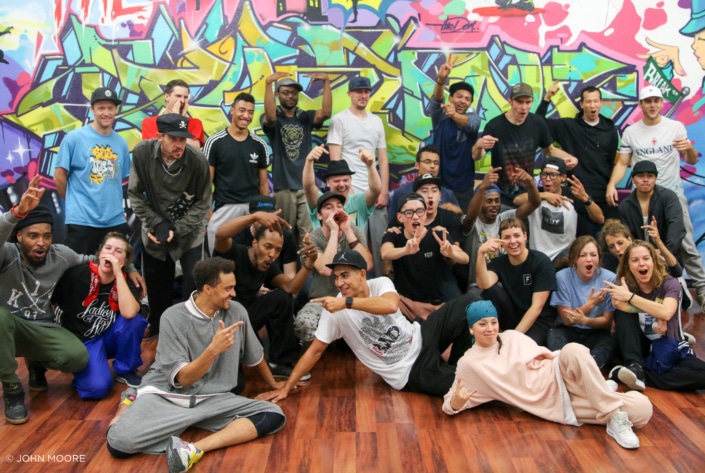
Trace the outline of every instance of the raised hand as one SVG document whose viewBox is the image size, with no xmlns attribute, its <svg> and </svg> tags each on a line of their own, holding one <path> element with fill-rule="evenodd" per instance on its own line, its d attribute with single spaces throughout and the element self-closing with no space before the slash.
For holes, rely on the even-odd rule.
<svg viewBox="0 0 705 473">
<path fill-rule="evenodd" d="M 556 207 L 561 206 L 565 207 L 565 208 L 569 209 L 568 202 L 572 203 L 573 200 L 565 196 L 559 194 L 555 194 L 548 192 L 541 193 L 541 198 L 550 204 Z"/>
<path fill-rule="evenodd" d="M 545 95 L 544 96 L 544 101 L 550 101 L 551 98 L 560 90 L 559 86 L 559 82 L 556 81 L 548 88 Z"/>
<path fill-rule="evenodd" d="M 279 216 L 283 210 L 279 209 L 274 212 L 255 212 L 253 216 L 259 224 L 271 230 L 281 233 L 283 228 L 291 229 L 291 226 L 286 220 Z"/>
<path fill-rule="evenodd" d="M 440 252 L 444 257 L 448 258 L 452 258 L 453 251 L 452 244 L 447 239 L 447 230 L 443 227 L 439 226 L 432 229 L 434 239 L 438 242 L 440 248 Z M 437 232 L 440 232 L 442 235 L 442 239 L 438 236 Z"/>
<path fill-rule="evenodd" d="M 17 214 L 24 215 L 33 210 L 39 205 L 41 198 L 46 189 L 38 187 L 41 181 L 41 176 L 37 173 L 31 180 L 28 185 L 28 187 L 22 195 L 18 204 L 15 210 Z"/>
<path fill-rule="evenodd" d="M 318 161 L 323 154 L 329 154 L 328 150 L 325 148 L 325 144 L 320 144 L 312 149 L 309 153 L 306 158 L 307 161 Z"/>
<path fill-rule="evenodd" d="M 506 242 L 505 240 L 498 239 L 493 235 L 478 248 L 478 254 L 484 255 L 488 253 L 495 253 L 499 251 Z"/>
<path fill-rule="evenodd" d="M 270 75 L 265 79 L 265 83 L 269 85 L 279 80 L 287 77 L 291 77 L 291 74 L 287 72 L 274 72 L 274 73 Z"/>
<path fill-rule="evenodd" d="M 360 160 L 366 165 L 364 166 L 369 166 L 374 165 L 375 155 L 371 151 L 360 148 L 358 151 Z"/>
<path fill-rule="evenodd" d="M 302 241 L 303 247 L 297 252 L 306 259 L 305 265 L 309 260 L 312 264 L 306 268 L 310 270 L 317 259 L 318 253 L 314 245 L 310 241 L 310 234 L 306 233 Z"/>
<path fill-rule="evenodd" d="M 465 388 L 461 380 L 458 378 L 456 382 L 456 387 L 451 398 L 451 408 L 455 411 L 460 410 L 477 391 L 476 389 L 470 392 Z"/>
<path fill-rule="evenodd" d="M 438 70 L 437 83 L 441 84 L 445 84 L 446 81 L 452 70 L 452 66 L 448 63 L 443 63 Z"/>
<path fill-rule="evenodd" d="M 657 221 L 653 215 L 650 224 L 640 227 L 643 229 L 647 229 L 647 233 L 649 237 L 649 239 L 653 242 L 654 246 L 658 247 L 660 245 L 661 241 L 660 235 L 658 230 Z"/>
<path fill-rule="evenodd" d="M 210 344 L 210 348 L 218 354 L 225 352 L 233 346 L 234 342 L 234 335 L 238 328 L 245 323 L 242 321 L 237 322 L 226 328 L 223 321 L 219 320 L 219 327 Z"/>
</svg>

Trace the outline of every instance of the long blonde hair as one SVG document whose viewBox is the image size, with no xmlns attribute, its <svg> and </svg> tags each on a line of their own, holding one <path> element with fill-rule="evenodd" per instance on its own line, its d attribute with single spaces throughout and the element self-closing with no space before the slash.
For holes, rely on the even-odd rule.
<svg viewBox="0 0 705 473">
<path fill-rule="evenodd" d="M 634 240 L 630 246 L 628 247 L 620 261 L 617 272 L 617 279 L 620 280 L 624 277 L 630 289 L 634 290 L 639 288 L 636 278 L 629 269 L 629 260 L 632 250 L 638 247 L 644 247 L 649 251 L 653 264 L 653 272 L 649 283 L 653 288 L 657 288 L 661 286 L 668 275 L 666 268 L 662 261 L 661 257 L 657 253 L 655 247 L 651 244 L 642 240 Z"/>
</svg>

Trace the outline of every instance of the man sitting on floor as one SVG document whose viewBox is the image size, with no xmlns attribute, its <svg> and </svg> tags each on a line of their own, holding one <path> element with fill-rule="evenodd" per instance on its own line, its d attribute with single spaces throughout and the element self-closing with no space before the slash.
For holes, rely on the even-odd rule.
<svg viewBox="0 0 705 473">
<path fill-rule="evenodd" d="M 311 370 L 330 343 L 342 337 L 359 360 L 370 369 L 381 376 L 388 385 L 395 389 L 426 393 L 437 396 L 443 396 L 455 380 L 455 362 L 472 345 L 465 315 L 465 307 L 477 297 L 470 293 L 450 301 L 432 314 L 421 324 L 407 320 L 399 310 L 399 297 L 392 282 L 386 277 L 366 280 L 367 263 L 361 254 L 352 250 L 345 250 L 337 253 L 329 267 L 332 271 L 336 286 L 341 291 L 338 297 L 323 297 L 312 301 L 321 303 L 324 307 L 313 342 L 298 362 L 285 385 L 278 390 L 261 394 L 256 398 L 277 401 L 285 398 L 303 375 Z M 452 347 L 448 362 L 444 361 L 441 355 L 452 343 Z"/>
<path fill-rule="evenodd" d="M 282 384 L 274 381 L 263 355 L 263 351 L 243 306 L 231 300 L 235 295 L 234 264 L 230 261 L 217 257 L 196 262 L 193 276 L 197 289 L 188 300 L 170 307 L 163 315 L 159 341 L 155 361 L 138 390 L 128 389 L 107 433 L 107 448 L 115 458 L 125 458 L 137 453 L 166 453 L 169 473 L 187 471 L 208 451 L 243 443 L 281 430 L 286 420 L 280 408 L 272 403 L 249 399 L 231 393 L 238 383 L 238 365 L 253 366 L 270 387 L 276 388 Z M 194 443 L 187 443 L 176 437 L 189 427 L 197 427 L 214 433 Z"/>
</svg>

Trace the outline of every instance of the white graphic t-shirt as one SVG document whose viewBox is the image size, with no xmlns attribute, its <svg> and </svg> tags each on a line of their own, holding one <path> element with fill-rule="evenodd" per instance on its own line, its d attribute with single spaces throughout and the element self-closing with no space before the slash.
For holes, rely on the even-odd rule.
<svg viewBox="0 0 705 473">
<path fill-rule="evenodd" d="M 323 309 L 315 337 L 325 343 L 329 344 L 342 337 L 361 362 L 384 379 L 392 388 L 399 390 L 406 386 L 411 368 L 421 349 L 422 342 L 419 324 L 410 322 L 398 309 L 395 313 L 386 315 L 375 315 L 352 309 L 346 309 L 333 313 Z M 367 281 L 370 291 L 370 297 L 376 297 L 389 292 L 397 293 L 392 281 L 385 276 Z"/>
</svg>

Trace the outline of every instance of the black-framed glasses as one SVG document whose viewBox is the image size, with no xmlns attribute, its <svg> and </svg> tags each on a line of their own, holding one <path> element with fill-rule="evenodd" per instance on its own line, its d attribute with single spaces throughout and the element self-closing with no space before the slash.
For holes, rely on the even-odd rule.
<svg viewBox="0 0 705 473">
<path fill-rule="evenodd" d="M 408 218 L 413 218 L 414 215 L 421 217 L 421 216 L 425 215 L 426 211 L 427 210 L 423 208 L 419 208 L 415 210 L 408 209 L 399 212 L 405 217 Z"/>
<path fill-rule="evenodd" d="M 557 179 L 560 175 L 561 177 L 561 173 L 553 172 L 541 172 L 540 175 L 542 178 L 546 178 L 552 180 Z"/>
</svg>

